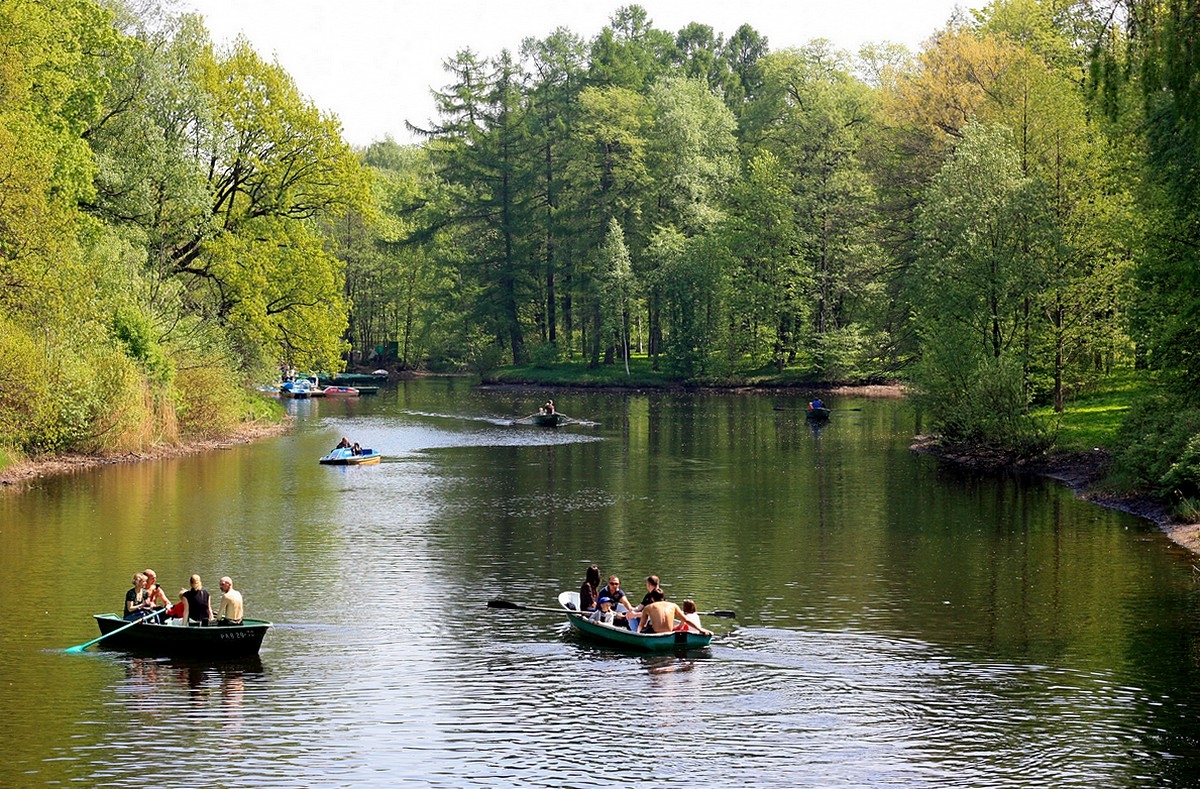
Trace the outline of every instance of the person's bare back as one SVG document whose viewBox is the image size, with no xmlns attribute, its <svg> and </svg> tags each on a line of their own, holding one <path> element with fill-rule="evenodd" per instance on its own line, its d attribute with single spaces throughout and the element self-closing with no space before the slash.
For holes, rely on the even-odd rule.
<svg viewBox="0 0 1200 789">
<path fill-rule="evenodd" d="M 656 633 L 664 633 L 671 632 L 674 627 L 674 622 L 676 618 L 683 620 L 683 611 L 674 603 L 669 601 L 662 600 L 651 603 L 642 610 L 643 621 L 641 630 L 651 629 Z"/>
</svg>

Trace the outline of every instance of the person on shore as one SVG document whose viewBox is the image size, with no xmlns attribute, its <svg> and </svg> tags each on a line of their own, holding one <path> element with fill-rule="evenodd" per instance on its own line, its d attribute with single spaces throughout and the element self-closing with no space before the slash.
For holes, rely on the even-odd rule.
<svg viewBox="0 0 1200 789">
<path fill-rule="evenodd" d="M 123 619 L 127 621 L 136 621 L 141 619 L 154 607 L 148 602 L 146 588 L 146 576 L 142 573 L 135 573 L 132 577 L 132 588 L 126 592 L 123 614 Z"/>
<path fill-rule="evenodd" d="M 643 610 L 641 619 L 639 623 L 638 632 L 663 633 L 671 632 L 675 627 L 675 619 L 687 622 L 685 612 L 674 603 L 666 600 L 662 590 L 655 590 L 652 594 L 652 602 Z M 700 628 L 700 632 L 705 635 L 712 635 L 709 631 Z"/>
<path fill-rule="evenodd" d="M 615 614 L 612 610 L 612 600 L 606 596 L 600 596 L 598 603 L 598 607 L 589 618 L 590 622 L 603 624 L 611 626 L 614 625 Z"/>
<path fill-rule="evenodd" d="M 183 595 L 186 604 L 183 618 L 185 623 L 190 626 L 194 622 L 201 626 L 207 626 L 213 619 L 209 592 L 203 588 L 201 578 L 198 574 L 193 574 L 189 580 L 189 588 Z"/>
<path fill-rule="evenodd" d="M 600 572 L 598 565 L 592 564 L 585 573 L 585 579 L 580 588 L 580 611 L 592 611 L 597 609 L 597 596 L 600 592 L 601 580 Z"/>
<path fill-rule="evenodd" d="M 243 621 L 243 602 L 241 593 L 233 588 L 232 579 L 225 575 L 219 581 L 219 587 L 222 593 L 222 599 L 220 604 L 217 625 L 224 626 L 242 625 Z"/>
</svg>

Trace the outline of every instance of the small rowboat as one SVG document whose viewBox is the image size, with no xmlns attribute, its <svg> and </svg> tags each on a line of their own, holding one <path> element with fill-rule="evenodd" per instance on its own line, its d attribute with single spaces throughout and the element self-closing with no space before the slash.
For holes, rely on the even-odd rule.
<svg viewBox="0 0 1200 789">
<path fill-rule="evenodd" d="M 666 633 L 636 633 L 625 627 L 620 627 L 589 621 L 586 614 L 578 613 L 579 593 L 567 591 L 560 594 L 558 598 L 559 603 L 567 614 L 571 626 L 582 635 L 592 640 L 639 651 L 656 652 L 701 649 L 709 646 L 712 636 L 690 631 L 674 631 Z"/>
<path fill-rule="evenodd" d="M 537 426 L 546 427 L 556 427 L 565 423 L 568 419 L 564 415 L 557 413 L 552 413 L 548 414 L 542 413 L 531 416 L 532 423 Z"/>
<path fill-rule="evenodd" d="M 319 463 L 325 465 L 364 465 L 379 464 L 382 455 L 375 449 L 361 449 L 359 454 L 354 454 L 352 448 L 336 448 L 325 456 L 319 459 Z"/>
<path fill-rule="evenodd" d="M 126 628 L 129 623 L 116 614 L 96 614 L 94 617 L 103 635 L 125 627 L 125 629 L 99 642 L 112 648 L 141 653 L 178 658 L 190 658 L 210 660 L 242 658 L 257 655 L 266 634 L 272 623 L 267 621 L 247 619 L 241 625 L 202 627 L 186 627 L 170 624 L 153 624 L 141 622 Z"/>
<path fill-rule="evenodd" d="M 360 395 L 360 390 L 356 388 L 347 386 L 328 386 L 323 389 L 323 395 L 327 397 L 356 397 Z"/>
<path fill-rule="evenodd" d="M 824 407 L 809 407 L 806 411 L 806 419 L 816 421 L 822 421 L 830 419 L 831 409 Z"/>
</svg>

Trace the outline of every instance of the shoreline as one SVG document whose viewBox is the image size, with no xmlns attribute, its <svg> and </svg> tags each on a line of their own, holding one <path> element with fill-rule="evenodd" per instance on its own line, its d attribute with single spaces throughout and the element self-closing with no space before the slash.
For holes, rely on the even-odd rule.
<svg viewBox="0 0 1200 789">
<path fill-rule="evenodd" d="M 252 422 L 241 425 L 231 434 L 217 438 L 201 439 L 174 444 L 158 444 L 136 452 L 93 454 L 71 453 L 24 460 L 0 470 L 0 491 L 17 490 L 39 479 L 70 474 L 108 465 L 159 460 L 186 456 L 212 450 L 247 444 L 260 439 L 283 434 L 292 428 L 291 418 L 278 422 Z"/>
<path fill-rule="evenodd" d="M 1124 512 L 1151 522 L 1173 542 L 1196 556 L 1200 556 L 1200 523 L 1180 522 L 1161 501 L 1148 495 L 1120 494 L 1105 490 L 1101 485 L 1110 465 L 1110 456 L 1102 449 L 1081 453 L 1058 452 L 1036 462 L 1014 463 L 967 453 L 951 453 L 938 446 L 934 436 L 915 436 L 909 450 L 919 454 L 926 454 L 962 468 L 991 473 L 1003 472 L 1036 476 L 1055 481 L 1069 488 L 1077 499 L 1099 506 Z"/>
</svg>

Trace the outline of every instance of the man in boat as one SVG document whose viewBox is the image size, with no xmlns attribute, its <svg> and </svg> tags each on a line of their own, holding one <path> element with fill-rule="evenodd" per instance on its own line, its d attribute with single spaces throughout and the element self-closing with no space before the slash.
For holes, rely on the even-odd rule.
<svg viewBox="0 0 1200 789">
<path fill-rule="evenodd" d="M 219 587 L 222 593 L 222 600 L 219 608 L 218 621 L 218 626 L 234 626 L 243 624 L 243 602 L 241 593 L 234 589 L 231 578 L 225 575 L 219 581 Z"/>
<path fill-rule="evenodd" d="M 599 594 L 609 597 L 611 603 L 615 606 L 620 605 L 624 606 L 626 612 L 632 613 L 634 609 L 631 603 L 625 593 L 620 587 L 620 580 L 618 576 L 613 575 L 609 577 L 607 586 Z M 628 619 L 632 619 L 636 620 L 636 616 L 631 616 L 628 618 L 622 614 L 618 614 L 614 620 L 614 624 L 624 626 L 628 623 Z"/>
<path fill-rule="evenodd" d="M 552 399 L 548 399 L 548 401 L 542 406 L 541 410 L 543 414 L 551 415 L 555 413 L 555 407 Z"/>
<path fill-rule="evenodd" d="M 638 632 L 669 633 L 675 628 L 675 620 L 678 619 L 682 622 L 687 622 L 685 612 L 674 603 L 665 600 L 665 594 L 659 589 L 651 592 L 653 602 L 642 611 Z M 711 635 L 710 631 L 700 628 L 700 632 L 705 635 Z"/>
<path fill-rule="evenodd" d="M 145 578 L 144 587 L 146 591 L 146 601 L 153 607 L 167 607 L 171 605 L 171 601 L 157 582 L 157 577 L 156 573 L 153 569 L 147 568 L 142 573 Z M 159 622 L 159 615 L 157 614 L 147 619 L 148 622 Z"/>
<path fill-rule="evenodd" d="M 334 449 L 350 448 L 351 444 L 346 437 L 342 437 L 340 442 Z"/>
</svg>

